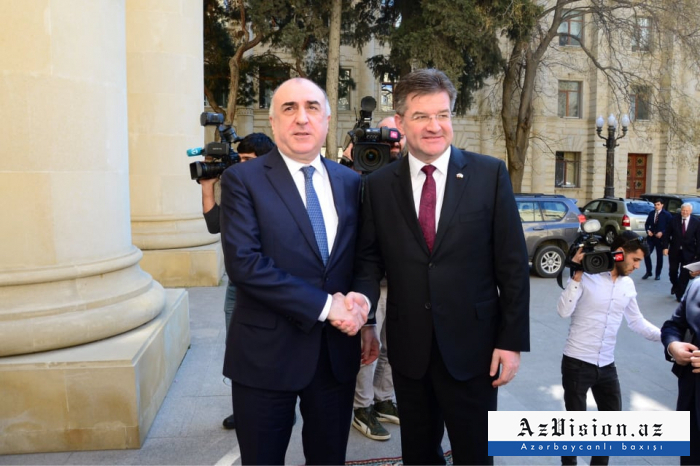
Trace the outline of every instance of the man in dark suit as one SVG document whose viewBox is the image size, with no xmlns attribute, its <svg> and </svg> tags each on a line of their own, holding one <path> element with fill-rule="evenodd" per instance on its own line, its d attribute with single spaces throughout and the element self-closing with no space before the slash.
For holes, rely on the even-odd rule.
<svg viewBox="0 0 700 466">
<path fill-rule="evenodd" d="M 366 295 L 373 304 L 379 299 L 379 283 L 386 271 L 388 290 L 386 317 L 387 343 L 399 413 L 404 464 L 445 464 L 441 443 L 446 425 L 455 464 L 488 464 L 493 462 L 487 451 L 488 411 L 497 408 L 497 387 L 508 383 L 518 371 L 521 351 L 529 351 L 529 267 L 523 231 L 505 164 L 501 160 L 452 148 L 451 114 L 457 91 L 443 72 L 431 69 L 413 71 L 401 79 L 394 91 L 397 128 L 406 136 L 408 156 L 369 175 L 365 180 L 355 280 L 352 289 Z"/>
<path fill-rule="evenodd" d="M 685 292 L 689 279 L 689 271 L 682 266 L 697 261 L 700 250 L 699 246 L 700 226 L 700 221 L 692 215 L 692 204 L 684 203 L 681 207 L 680 214 L 673 216 L 662 239 L 663 240 L 664 254 L 669 257 L 669 276 L 672 286 L 671 292 L 679 302 Z"/>
<path fill-rule="evenodd" d="M 680 458 L 680 465 L 700 465 L 700 431 L 698 423 L 700 418 L 700 356 L 698 334 L 700 330 L 700 280 L 694 280 L 672 317 L 663 324 L 661 331 L 661 338 L 664 345 L 666 359 L 674 363 L 672 371 L 678 378 L 678 388 L 677 411 L 690 411 L 690 456 L 684 456 Z M 688 332 L 690 337 L 686 338 Z"/>
<path fill-rule="evenodd" d="M 646 274 L 641 278 L 645 280 L 651 276 L 652 264 L 651 259 L 651 255 L 656 249 L 656 259 L 657 261 L 655 273 L 655 280 L 659 280 L 663 266 L 663 236 L 668 224 L 671 219 L 671 214 L 663 208 L 663 200 L 657 199 L 654 204 L 654 210 L 648 214 L 645 224 L 645 229 L 647 233 L 647 243 L 649 250 L 649 254 L 645 256 Z"/>
<path fill-rule="evenodd" d="M 355 380 L 361 357 L 361 340 L 357 333 L 367 319 L 368 303 L 359 295 L 349 294 L 352 278 L 360 193 L 360 175 L 319 155 L 326 137 L 330 111 L 325 93 L 310 80 L 296 78 L 285 82 L 274 93 L 270 110 L 270 120 L 277 148 L 263 157 L 227 169 L 222 177 L 221 228 L 227 274 L 237 289 L 237 300 L 227 339 L 223 374 L 231 379 L 236 430 L 243 464 L 283 464 L 292 428 L 297 397 L 304 423 L 302 435 L 306 464 L 344 464 L 350 426 Z M 373 332 L 363 330 L 363 357 L 371 362 L 379 350 Z"/>
</svg>

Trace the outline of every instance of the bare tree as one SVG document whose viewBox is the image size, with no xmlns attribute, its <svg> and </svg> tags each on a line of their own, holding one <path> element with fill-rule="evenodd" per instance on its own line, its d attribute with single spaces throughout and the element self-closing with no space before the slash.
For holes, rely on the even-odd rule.
<svg viewBox="0 0 700 466">
<path fill-rule="evenodd" d="M 339 75 L 340 53 L 340 37 L 342 6 L 341 1 L 332 1 L 329 28 L 329 36 L 326 82 L 326 92 L 329 100 L 331 111 L 331 118 L 326 143 L 326 157 L 330 157 L 333 160 L 337 160 L 338 143 L 337 142 L 337 131 L 336 131 L 338 119 L 337 111 L 338 107 L 338 89 Z"/>
<path fill-rule="evenodd" d="M 538 80 L 545 69 L 553 70 L 569 68 L 588 73 L 610 89 L 611 103 L 622 113 L 629 112 L 632 104 L 648 106 L 651 121 L 657 126 L 646 128 L 666 137 L 676 156 L 695 154 L 698 141 L 697 127 L 700 123 L 694 78 L 700 69 L 700 16 L 695 2 L 687 0 L 643 0 L 627 1 L 591 0 L 587 1 L 553 0 L 541 7 L 528 0 L 515 0 L 509 12 L 511 23 L 506 32 L 509 52 L 502 76 L 501 115 L 511 181 L 516 191 L 521 189 L 533 122 L 533 103 L 538 94 Z M 569 28 L 573 18 L 582 25 L 583 35 Z M 573 46 L 580 48 L 586 59 L 572 56 Z"/>
</svg>

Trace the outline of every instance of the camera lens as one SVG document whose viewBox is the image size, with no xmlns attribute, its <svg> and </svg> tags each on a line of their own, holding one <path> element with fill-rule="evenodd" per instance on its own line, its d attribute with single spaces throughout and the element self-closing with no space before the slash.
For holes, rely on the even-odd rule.
<svg viewBox="0 0 700 466">
<path fill-rule="evenodd" d="M 591 256 L 590 264 L 592 267 L 599 268 L 603 266 L 603 258 L 600 256 L 593 256 L 592 258 Z"/>
<path fill-rule="evenodd" d="M 218 162 L 194 162 L 190 164 L 190 172 L 192 180 L 207 179 L 215 178 L 221 175 L 227 167 L 226 163 Z"/>
</svg>

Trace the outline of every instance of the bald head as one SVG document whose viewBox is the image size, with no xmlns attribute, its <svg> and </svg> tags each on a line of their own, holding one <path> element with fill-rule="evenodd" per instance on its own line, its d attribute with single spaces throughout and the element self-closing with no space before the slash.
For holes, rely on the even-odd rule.
<svg viewBox="0 0 700 466">
<path fill-rule="evenodd" d="M 280 85 L 273 95 L 270 108 L 270 122 L 276 144 L 281 153 L 301 163 L 310 163 L 320 155 L 320 150 L 326 139 L 330 117 L 329 105 L 325 92 L 310 80 L 302 78 L 293 78 Z"/>
</svg>

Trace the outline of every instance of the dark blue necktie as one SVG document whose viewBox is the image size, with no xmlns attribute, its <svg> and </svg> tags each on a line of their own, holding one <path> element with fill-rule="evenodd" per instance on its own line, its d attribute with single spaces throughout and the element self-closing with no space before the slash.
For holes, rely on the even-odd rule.
<svg viewBox="0 0 700 466">
<path fill-rule="evenodd" d="M 311 166 L 300 168 L 304 174 L 305 180 L 306 207 L 313 229 L 317 244 L 319 248 L 324 265 L 327 265 L 329 254 L 325 225 L 321 208 L 320 203 L 315 190 L 313 186 L 312 179 L 315 168 Z"/>
</svg>

